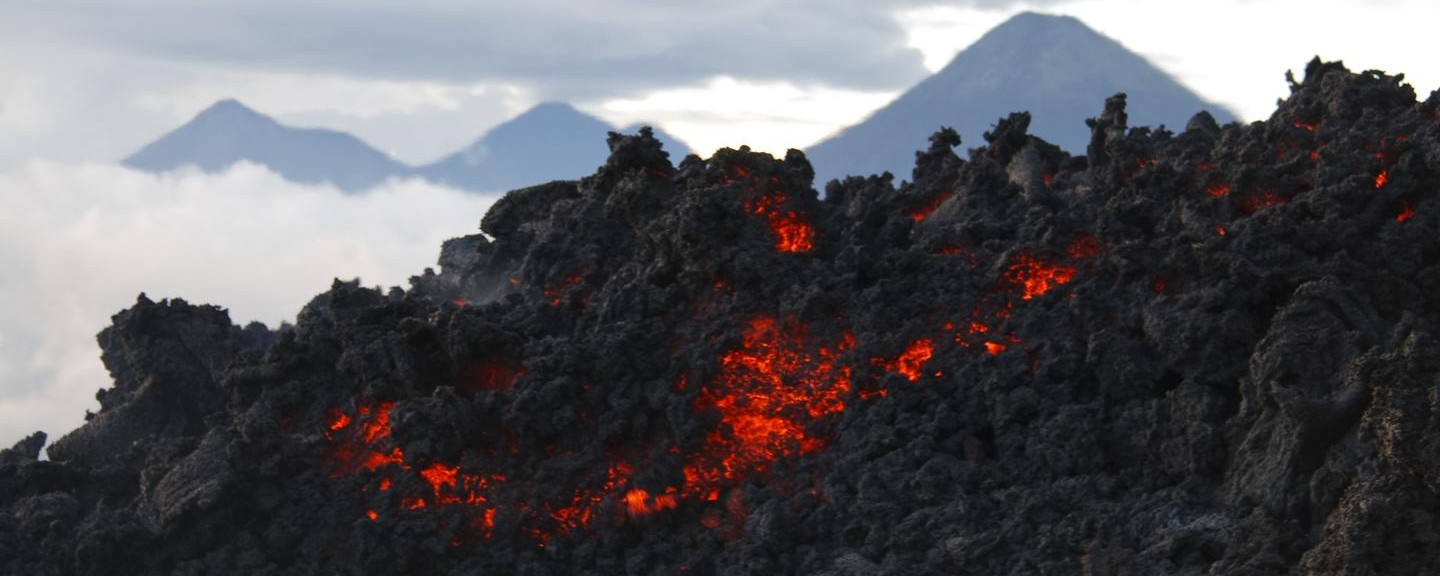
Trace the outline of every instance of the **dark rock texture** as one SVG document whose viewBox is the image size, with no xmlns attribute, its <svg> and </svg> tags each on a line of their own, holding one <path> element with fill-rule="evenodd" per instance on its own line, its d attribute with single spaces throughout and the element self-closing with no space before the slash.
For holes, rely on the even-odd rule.
<svg viewBox="0 0 1440 576">
<path fill-rule="evenodd" d="M 1201 114 L 1181 134 L 1128 129 L 1123 95 L 1107 101 L 1082 158 L 1027 135 L 1028 115 L 1004 117 L 966 160 L 953 153 L 960 137 L 942 129 L 917 160 L 914 182 L 895 189 L 886 178 L 849 178 L 815 194 L 812 167 L 798 151 L 779 159 L 738 149 L 672 164 L 651 135 L 611 136 L 611 158 L 591 177 L 512 191 L 484 217 L 479 234 L 446 242 L 440 265 L 387 294 L 339 281 L 280 332 L 233 327 L 218 308 L 142 299 L 99 338 L 116 385 L 101 394 L 102 410 L 36 460 L 43 435 L 0 453 L 0 571 L 9 574 L 751 574 L 1403 575 L 1435 573 L 1440 563 L 1440 419 L 1436 401 L 1440 370 L 1440 94 L 1421 103 L 1397 78 L 1316 61 L 1269 121 L 1223 127 Z"/>
</svg>

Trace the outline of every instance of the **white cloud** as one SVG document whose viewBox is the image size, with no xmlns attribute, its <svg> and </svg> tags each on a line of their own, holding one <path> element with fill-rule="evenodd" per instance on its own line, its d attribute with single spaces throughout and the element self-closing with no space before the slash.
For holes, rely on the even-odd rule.
<svg viewBox="0 0 1440 576">
<path fill-rule="evenodd" d="M 95 409 L 94 390 L 110 385 L 93 338 L 114 313 L 131 305 L 140 291 L 155 299 L 173 297 L 227 307 L 235 324 L 258 320 L 273 326 L 292 317 L 312 296 L 327 289 L 333 278 L 359 278 L 367 285 L 404 285 L 407 278 L 434 264 L 442 240 L 476 231 L 478 222 L 495 197 L 466 193 L 415 180 L 390 182 L 362 195 L 346 195 L 331 187 L 290 184 L 261 167 L 243 163 L 221 174 L 184 173 L 156 176 L 109 165 L 73 165 L 35 161 L 0 174 L 0 295 L 8 304 L 0 309 L 0 446 L 6 446 L 38 428 L 55 438 L 80 424 L 85 409 Z"/>
<path fill-rule="evenodd" d="M 709 156 L 717 148 L 747 146 L 782 157 L 787 148 L 803 148 L 846 126 L 860 121 L 864 116 L 898 96 L 896 91 L 866 91 L 842 89 L 819 85 L 803 85 L 787 82 L 757 82 L 722 76 L 710 79 L 702 86 L 661 90 L 640 97 L 607 100 L 594 107 L 593 112 L 616 124 L 625 125 L 635 122 L 655 122 L 683 139 L 701 156 Z"/>
</svg>

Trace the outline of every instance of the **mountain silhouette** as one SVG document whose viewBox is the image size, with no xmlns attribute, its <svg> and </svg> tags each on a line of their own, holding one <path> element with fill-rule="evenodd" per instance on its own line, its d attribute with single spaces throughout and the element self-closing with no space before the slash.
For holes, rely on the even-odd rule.
<svg viewBox="0 0 1440 576">
<path fill-rule="evenodd" d="M 995 27 L 944 67 L 856 125 L 844 129 L 805 151 L 817 171 L 817 188 L 831 178 L 889 172 L 907 180 L 915 161 L 912 151 L 927 147 L 928 137 L 943 125 L 957 129 L 966 148 L 983 145 L 983 134 L 1011 111 L 1030 111 L 1032 118 L 1029 131 L 1073 153 L 1084 153 L 1091 132 L 1084 120 L 1101 115 L 1096 103 L 1118 92 L 1126 92 L 1130 125 L 1164 126 L 1182 130 L 1190 116 L 1205 109 L 1221 124 L 1236 120 L 1232 112 L 1202 99 L 1143 58 L 1072 17 L 1025 12 Z"/>
<path fill-rule="evenodd" d="M 211 172 L 220 171 L 242 160 L 264 165 L 286 179 L 302 183 L 331 183 L 347 191 L 361 191 L 392 177 L 420 176 L 435 182 L 477 192 L 499 192 L 558 179 L 573 179 L 588 175 L 609 156 L 605 135 L 616 128 L 565 103 L 545 102 L 496 127 L 464 149 L 426 166 L 412 167 L 395 160 L 347 133 L 323 129 L 305 129 L 286 126 L 232 99 L 219 101 L 188 122 L 121 161 L 127 166 L 150 172 L 165 172 L 189 165 Z M 690 152 L 686 145 L 657 129 L 655 133 L 675 162 Z M 638 123 L 622 132 L 638 132 Z"/>
<path fill-rule="evenodd" d="M 221 171 L 242 160 L 264 165 L 289 181 L 311 184 L 329 182 L 344 190 L 360 190 L 374 185 L 387 178 L 407 174 L 409 168 L 351 135 L 333 130 L 288 127 L 232 99 L 220 100 L 197 115 L 193 120 L 163 136 L 122 161 L 124 165 L 150 172 L 166 172 L 189 164 L 209 172 Z"/>
<path fill-rule="evenodd" d="M 605 134 L 616 129 L 600 119 L 582 112 L 563 102 L 546 102 L 533 107 L 519 116 L 495 127 L 469 146 L 434 163 L 418 168 L 418 173 L 429 180 L 465 189 L 502 191 L 559 179 L 576 179 L 591 174 L 609 155 Z M 675 163 L 690 151 L 682 144 L 657 130 L 656 134 Z M 627 131 L 638 130 L 638 125 Z"/>
</svg>

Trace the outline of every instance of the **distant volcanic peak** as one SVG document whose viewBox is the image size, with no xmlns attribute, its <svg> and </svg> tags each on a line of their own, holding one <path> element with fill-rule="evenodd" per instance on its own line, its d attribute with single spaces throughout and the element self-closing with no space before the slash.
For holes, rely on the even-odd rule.
<svg viewBox="0 0 1440 576">
<path fill-rule="evenodd" d="M 860 122 L 806 149 L 821 182 L 847 175 L 879 174 L 886 171 L 903 178 L 912 174 L 913 152 L 923 144 L 926 137 L 942 127 L 953 127 L 969 146 L 979 145 L 996 120 L 1018 110 L 1027 110 L 1034 120 L 1028 131 L 1071 152 L 1084 152 L 1090 133 L 1083 121 L 1094 113 L 1094 103 L 1121 91 L 1130 94 L 1131 125 L 1182 127 L 1195 113 L 1207 109 L 1220 124 L 1234 121 L 1234 115 L 1223 107 L 1204 100 L 1135 53 L 1072 17 L 1025 13 L 1009 19 L 957 54 L 948 64 Z"/>
<path fill-rule="evenodd" d="M 1181 134 L 1127 128 L 1125 98 L 1097 102 L 1089 157 L 1074 157 L 1028 134 L 1025 115 L 1007 116 L 963 162 L 950 149 L 954 134 L 942 131 L 916 162 L 914 183 L 849 178 L 817 199 L 807 158 L 726 149 L 672 166 L 650 134 L 609 138 L 610 158 L 589 177 L 511 191 L 486 214 L 479 234 L 446 243 L 442 268 L 390 293 L 339 282 L 304 308 L 297 325 L 263 339 L 230 326 L 216 310 L 141 301 L 101 337 L 106 364 L 120 380 L 85 426 L 55 442 L 49 463 L 35 461 L 40 436 L 0 453 L 0 563 L 9 573 L 294 574 L 365 572 L 670 574 L 929 574 L 1014 572 L 1174 574 L 1236 571 L 1370 573 L 1431 565 L 1440 535 L 1415 528 L 1413 512 L 1439 508 L 1440 460 L 1429 447 L 1438 425 L 1426 402 L 1439 375 L 1440 155 L 1434 99 L 1420 106 L 1390 78 L 1313 65 L 1270 122 L 1219 127 L 1200 118 Z"/>
<path fill-rule="evenodd" d="M 196 117 L 203 117 L 267 119 L 269 118 L 233 98 L 220 99 L 199 113 Z"/>
</svg>

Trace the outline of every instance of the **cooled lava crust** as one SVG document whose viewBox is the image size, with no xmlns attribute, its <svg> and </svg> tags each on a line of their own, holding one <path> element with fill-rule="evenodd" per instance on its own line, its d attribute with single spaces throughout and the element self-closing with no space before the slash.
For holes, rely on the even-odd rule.
<svg viewBox="0 0 1440 576">
<path fill-rule="evenodd" d="M 493 205 L 476 234 L 445 243 L 439 266 L 388 292 L 339 281 L 279 330 L 234 326 L 222 308 L 141 298 L 98 337 L 114 385 L 98 394 L 102 408 L 38 459 L 43 433 L 0 453 L 0 566 L 5 574 L 245 575 L 424 574 L 613 575 L 1121 575 L 1424 574 L 1440 567 L 1440 158 L 1439 94 L 1421 103 L 1400 78 L 1314 61 L 1268 121 L 1220 127 L 1202 112 L 1180 132 L 1127 127 L 1123 94 L 1106 101 L 1085 156 L 1073 156 L 1026 133 L 1029 115 L 1011 114 L 962 160 L 954 131 L 939 130 L 904 184 L 887 175 L 830 182 L 818 193 L 806 157 L 726 149 L 673 166 L 651 134 L 610 135 L 611 158 L 592 177 L 513 191 Z"/>
</svg>

